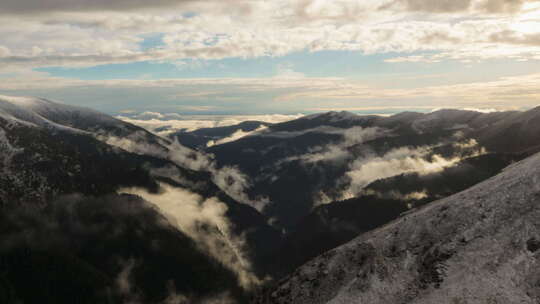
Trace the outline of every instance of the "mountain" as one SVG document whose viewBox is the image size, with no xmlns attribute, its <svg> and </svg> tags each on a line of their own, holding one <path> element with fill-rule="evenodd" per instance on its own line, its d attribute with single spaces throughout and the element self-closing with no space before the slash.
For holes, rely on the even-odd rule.
<svg viewBox="0 0 540 304">
<path fill-rule="evenodd" d="M 231 142 L 206 148 L 206 152 L 214 155 L 218 164 L 225 166 L 236 166 L 249 176 L 254 185 L 250 189 L 251 195 L 267 196 L 270 202 L 262 212 L 272 219 L 272 224 L 285 230 L 284 240 L 276 254 L 275 268 L 280 276 L 288 273 L 315 256 L 398 217 L 400 213 L 461 191 L 498 173 L 505 167 L 534 153 L 539 136 L 529 131 L 539 115 L 537 108 L 524 112 L 505 112 L 485 113 L 457 110 L 441 110 L 427 114 L 406 112 L 387 117 L 375 116 L 360 116 L 345 112 L 332 112 L 313 115 L 269 126 L 265 130 Z"/>
<path fill-rule="evenodd" d="M 282 274 L 289 273 L 309 260 L 324 252 L 347 242 L 361 234 L 381 226 L 395 219 L 405 212 L 466 189 L 499 173 L 504 168 L 522 157 L 509 154 L 486 154 L 480 156 L 468 158 L 451 167 L 446 168 L 439 172 L 422 175 L 415 173 L 404 174 L 375 181 L 366 187 L 363 195 L 345 200 L 328 203 L 316 207 L 294 227 L 293 231 L 285 237 L 276 259 L 278 264 L 277 268 L 283 270 Z"/>
<path fill-rule="evenodd" d="M 6 96 L 0 95 L 0 116 L 5 120 L 18 123 L 42 127 L 54 130 L 70 130 L 76 132 L 87 132 L 95 136 L 108 137 L 113 137 L 113 136 L 126 138 L 135 137 L 146 142 L 157 146 L 162 145 L 166 145 L 168 141 L 154 136 L 149 132 L 142 128 L 122 121 L 110 116 L 88 108 L 73 106 L 55 102 L 41 98 L 31 97 L 22 97 Z"/>
<path fill-rule="evenodd" d="M 0 96 L 0 235 L 4 241 L 0 246 L 0 302 L 21 301 L 32 304 L 42 297 L 56 303 L 73 303 L 78 294 L 84 294 L 89 303 L 151 303 L 178 302 L 203 303 L 219 299 L 235 302 L 247 302 L 246 297 L 262 286 L 270 286 L 312 258 L 405 216 L 493 177 L 506 167 L 535 153 L 540 143 L 535 132 L 540 111 L 481 113 L 472 111 L 444 110 L 428 113 L 405 112 L 388 117 L 360 116 L 346 112 L 331 112 L 312 115 L 282 123 L 270 124 L 249 121 L 232 127 L 209 128 L 177 133 L 165 138 L 129 123 L 89 109 L 70 106 L 39 98 Z M 49 285 L 36 283 L 55 277 Z M 25 277 L 37 278 L 26 285 Z"/>
<path fill-rule="evenodd" d="M 169 138 L 175 139 L 187 147 L 194 149 L 205 149 L 206 147 L 235 140 L 256 131 L 261 130 L 271 125 L 271 123 L 256 121 L 245 121 L 235 125 L 221 127 L 207 128 L 202 128 L 191 131 L 186 131 L 180 130 L 169 135 Z"/>
<path fill-rule="evenodd" d="M 265 215 L 273 218 L 276 226 L 289 231 L 317 205 L 360 195 L 364 187 L 375 180 L 391 176 L 395 173 L 381 171 L 382 176 L 373 176 L 374 179 L 360 181 L 357 176 L 363 160 L 386 160 L 393 163 L 407 161 L 407 157 L 417 163 L 425 161 L 425 169 L 444 160 L 449 167 L 463 159 L 485 153 L 512 154 L 518 159 L 537 151 L 539 138 L 534 131 L 537 127 L 535 123 L 540 117 L 538 108 L 524 112 L 504 112 L 486 113 L 458 110 L 441 110 L 430 113 L 405 112 L 388 117 L 374 116 L 360 116 L 345 112 L 331 112 L 307 116 L 294 120 L 269 126 L 264 130 L 230 142 L 208 147 L 203 151 L 213 155 L 219 166 L 236 166 L 249 177 L 253 184 L 250 190 L 251 195 L 267 196 L 271 202 L 264 210 Z"/>
<path fill-rule="evenodd" d="M 63 196 L 49 202 L 43 208 L 14 206 L 3 207 L 0 216 L 0 231 L 2 238 L 0 249 L 0 303 L 157 303 L 170 298 L 195 303 L 211 296 L 222 297 L 226 294 L 233 298 L 241 299 L 243 292 L 234 273 L 201 250 L 194 240 L 168 223 L 164 217 L 139 197 L 113 194 L 99 197 L 86 197 L 79 195 Z"/>
<path fill-rule="evenodd" d="M 540 253 L 540 226 L 538 220 L 540 214 L 538 178 L 540 174 L 540 153 L 507 168 L 500 174 L 466 190 L 408 213 L 388 224 L 363 234 L 346 244 L 327 252 L 303 265 L 291 275 L 263 294 L 255 303 L 487 303 L 538 303 L 540 299 L 538 258 Z"/>
<path fill-rule="evenodd" d="M 0 245 L 0 258 L 9 261 L 2 265 L 8 276 L 0 278 L 0 293 L 32 304 L 34 300 L 25 297 L 33 292 L 33 288 L 23 284 L 22 274 L 44 281 L 51 275 L 70 281 L 76 275 L 78 284 L 74 290 L 89 289 L 100 293 L 87 297 L 90 302 L 116 303 L 119 296 L 115 280 L 122 272 L 121 265 L 134 260 L 134 296 L 144 301 L 160 301 L 171 294 L 170 288 L 194 302 L 221 292 L 239 301 L 247 290 L 246 281 L 266 276 L 269 270 L 265 262 L 281 238 L 280 233 L 268 225 L 265 218 L 254 208 L 231 197 L 216 184 L 214 175 L 229 177 L 222 172 L 202 170 L 196 171 L 183 167 L 177 154 L 183 153 L 185 159 L 195 161 L 196 152 L 156 136 L 140 128 L 94 111 L 64 105 L 37 98 L 2 97 L 0 107 L 0 203 L 2 207 L 3 225 L 0 230 L 3 239 L 14 239 Z M 65 273 L 47 270 L 42 273 L 20 272 L 19 267 L 47 268 L 47 261 L 67 264 Z M 182 210 L 177 211 L 159 201 L 149 201 L 122 193 L 138 193 L 145 198 L 166 197 Z M 73 303 L 73 294 L 50 290 L 56 294 L 49 299 L 54 303 Z M 178 211 L 188 223 L 181 227 L 172 217 Z M 94 283 L 77 279 L 86 273 L 97 279 Z M 21 251 L 31 253 L 21 260 L 14 257 Z M 200 217 L 192 208 L 199 208 L 204 217 Z M 87 247 L 93 244 L 102 244 L 92 250 Z M 34 241 L 50 239 L 50 243 Z M 172 245 L 160 245 L 161 240 Z M 47 256 L 49 260 L 40 259 L 41 255 Z M 48 290 L 44 287 L 36 295 Z"/>
</svg>

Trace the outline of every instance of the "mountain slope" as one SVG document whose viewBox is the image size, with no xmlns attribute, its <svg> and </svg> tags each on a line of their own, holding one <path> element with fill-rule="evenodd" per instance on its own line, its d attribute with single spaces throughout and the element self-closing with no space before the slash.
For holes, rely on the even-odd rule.
<svg viewBox="0 0 540 304">
<path fill-rule="evenodd" d="M 257 303 L 474 303 L 538 303 L 540 299 L 540 219 L 540 153 L 511 166 L 502 173 L 465 191 L 438 201 L 406 215 L 385 226 L 362 235 L 348 243 L 324 254 L 305 264 L 258 299 Z"/>
<path fill-rule="evenodd" d="M 517 153 L 527 152 L 535 146 L 539 136 L 527 131 L 529 127 L 525 125 L 517 129 L 511 126 L 518 117 L 529 117 L 528 121 L 534 122 L 540 115 L 533 110 L 526 112 L 513 112 L 483 113 L 473 111 L 442 110 L 431 113 L 404 112 L 390 117 L 372 116 L 360 116 L 345 112 L 331 112 L 313 115 L 290 121 L 269 126 L 266 130 L 220 145 L 208 147 L 205 151 L 214 155 L 219 166 L 236 166 L 253 180 L 252 196 L 267 196 L 271 202 L 264 211 L 267 216 L 275 218 L 275 225 L 289 231 L 317 205 L 360 195 L 363 188 L 373 180 L 358 182 L 357 173 L 361 166 L 372 161 L 394 163 L 394 168 L 371 170 L 385 173 L 375 179 L 398 175 L 403 167 L 396 163 L 412 159 L 437 166 L 436 159 L 449 163 L 487 151 L 483 150 L 485 145 L 489 153 Z M 495 125 L 502 131 L 500 135 L 489 130 Z M 502 135 L 511 131 L 516 130 L 510 137 Z M 512 141 L 520 141 L 513 150 Z"/>
<path fill-rule="evenodd" d="M 89 303 L 161 303 L 172 297 L 195 303 L 208 297 L 230 292 L 232 297 L 238 297 L 242 293 L 235 274 L 203 252 L 193 240 L 167 222 L 165 218 L 141 198 L 127 195 L 110 195 L 99 197 L 85 197 L 78 195 L 61 196 L 40 209 L 30 206 L 5 206 L 0 214 L 0 232 L 2 239 L 0 246 L 0 303 Z"/>
<path fill-rule="evenodd" d="M 155 232 L 145 235 L 116 235 L 117 226 L 113 225 L 97 234 L 79 236 L 81 242 L 93 241 L 102 244 L 112 235 L 116 236 L 111 247 L 118 243 L 140 244 L 138 252 L 148 250 L 165 259 L 168 255 L 166 246 L 152 248 L 151 238 L 193 238 L 188 241 L 197 246 L 196 250 L 189 246 L 178 246 L 174 248 L 177 256 L 192 255 L 197 263 L 175 263 L 178 276 L 169 278 L 176 284 L 185 284 L 175 279 L 186 280 L 179 274 L 201 271 L 205 269 L 217 269 L 212 280 L 219 284 L 221 279 L 228 281 L 223 291 L 239 292 L 231 288 L 239 283 L 228 278 L 232 266 L 212 255 L 198 241 L 211 239 L 220 255 L 239 256 L 238 250 L 249 260 L 247 267 L 261 277 L 268 274 L 267 260 L 280 238 L 280 233 L 268 225 L 265 218 L 255 209 L 232 198 L 216 185 L 210 172 L 190 170 L 164 157 L 129 152 L 98 138 L 102 135 L 117 136 L 121 141 L 135 134 L 143 147 L 157 147 L 166 150 L 180 147 L 174 145 L 167 147 L 161 145 L 160 138 L 137 127 L 97 112 L 82 110 L 79 116 L 84 116 L 70 125 L 69 119 L 60 117 L 51 107 L 62 110 L 64 106 L 39 99 L 30 98 L 0 104 L 0 207 L 8 218 L 19 212 L 17 207 L 35 209 L 36 218 L 56 201 L 66 195 L 75 193 L 83 196 L 83 200 L 96 200 L 96 207 L 103 208 L 109 217 L 114 217 L 115 208 L 99 202 L 106 201 L 111 205 L 124 201 L 115 194 L 129 187 L 160 196 L 168 186 L 180 194 L 171 198 L 178 206 L 193 206 L 209 213 L 198 219 L 192 212 L 179 215 L 189 221 L 194 231 L 185 232 L 181 227 L 175 227 L 176 231 L 160 231 L 160 221 L 148 222 L 145 227 Z M 197 283 L 197 289 L 184 291 L 203 297 L 209 289 Z M 2 238 L 9 236 L 15 229 L 5 225 L 0 231 Z M 157 214 L 154 206 L 147 201 L 138 200 L 137 203 Z M 111 272 L 118 271 L 117 265 L 104 265 L 104 270 Z M 89 260 L 80 256 L 81 252 L 74 252 L 74 256 L 85 263 Z M 160 268 L 158 275 L 168 276 L 166 268 Z M 220 221 L 227 222 L 227 229 L 224 234 Z M 96 215 L 95 221 L 99 222 L 107 216 Z M 142 283 L 140 293 L 153 292 L 151 288 L 145 291 Z M 71 107 L 65 107 L 70 110 L 66 116 L 75 115 Z M 164 280 L 158 297 L 163 296 Z M 136 218 L 126 218 L 127 222 L 140 220 Z M 110 122 L 108 131 L 103 131 L 102 126 L 106 126 Z M 130 259 L 126 253 L 122 258 Z M 30 265 L 36 261 L 31 257 Z M 245 263 L 233 260 L 232 263 Z M 113 199 L 103 198 L 111 195 Z"/>
<path fill-rule="evenodd" d="M 271 123 L 269 123 L 258 121 L 244 121 L 242 123 L 230 126 L 207 128 L 202 128 L 192 131 L 187 132 L 185 131 L 181 131 L 175 132 L 169 135 L 170 138 L 176 139 L 183 145 L 193 149 L 203 149 L 216 143 L 221 143 L 231 141 L 242 137 L 249 134 L 254 131 L 260 130 L 271 125 Z"/>
<path fill-rule="evenodd" d="M 299 222 L 291 233 L 286 236 L 276 260 L 285 273 L 289 273 L 309 260 L 324 252 L 349 241 L 360 234 L 381 226 L 399 217 L 401 213 L 464 190 L 497 174 L 504 168 L 522 157 L 513 155 L 486 154 L 480 156 L 468 158 L 451 167 L 446 168 L 439 172 L 423 175 L 415 173 L 403 174 L 396 176 L 378 180 L 368 185 L 361 196 L 318 206 Z"/>
<path fill-rule="evenodd" d="M 137 148 L 135 143 L 140 143 L 145 145 L 147 151 L 153 151 L 154 154 L 166 154 L 167 151 L 166 146 L 171 143 L 167 140 L 154 135 L 142 128 L 125 122 L 100 112 L 91 109 L 63 104 L 41 98 L 31 97 L 22 97 L 6 96 L 0 95 L 0 118 L 12 123 L 18 123 L 37 127 L 48 128 L 51 132 L 60 131 L 69 131 L 75 133 L 85 133 L 93 136 L 103 141 L 107 141 L 110 143 L 121 143 L 124 149 L 130 147 Z M 142 153 L 143 151 L 132 151 Z"/>
</svg>

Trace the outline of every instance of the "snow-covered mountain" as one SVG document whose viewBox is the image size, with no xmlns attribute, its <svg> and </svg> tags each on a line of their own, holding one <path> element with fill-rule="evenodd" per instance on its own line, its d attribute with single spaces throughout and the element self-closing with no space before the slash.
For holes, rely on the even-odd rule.
<svg viewBox="0 0 540 304">
<path fill-rule="evenodd" d="M 131 148 L 136 152 L 145 152 L 140 150 L 140 146 L 136 143 L 141 143 L 146 146 L 148 151 L 155 150 L 155 154 L 166 154 L 166 146 L 170 144 L 169 140 L 161 138 L 152 134 L 143 128 L 130 124 L 100 112 L 87 108 L 68 105 L 55 102 L 46 99 L 34 97 L 22 97 L 6 96 L 0 95 L 0 118 L 3 118 L 6 122 L 22 124 L 37 127 L 46 128 L 50 131 L 64 131 L 86 133 L 91 135 L 103 141 L 107 141 L 128 150 Z"/>
<path fill-rule="evenodd" d="M 33 287 L 20 280 L 23 275 L 47 282 L 49 275 L 56 275 L 62 282 L 73 281 L 76 292 L 90 291 L 85 303 L 109 303 L 104 298 L 116 299 L 112 303 L 123 303 L 137 299 L 145 303 L 157 303 L 165 300 L 173 287 L 186 302 L 225 293 L 227 298 L 241 299 L 249 286 L 268 273 L 264 262 L 280 238 L 280 233 L 268 225 L 265 218 L 254 208 L 231 197 L 216 184 L 220 178 L 231 183 L 233 171 L 210 171 L 211 166 L 195 171 L 183 165 L 182 158 L 187 162 L 198 160 L 189 156 L 195 152 L 161 138 L 138 127 L 91 110 L 67 106 L 36 98 L 3 98 L 0 108 L 0 234 L 4 242 L 0 242 L 0 303 L 34 302 L 35 297 L 47 298 L 48 303 L 73 303 L 72 293 L 46 294 L 49 288 Z M 19 270 L 19 262 L 37 269 L 48 262 L 40 260 L 41 253 L 66 266 L 67 273 L 54 271 L 33 273 Z M 128 291 L 115 290 L 115 279 L 126 268 L 134 274 L 129 280 L 133 287 Z M 17 259 L 20 250 L 32 252 Z M 86 276 L 93 279 L 80 282 L 78 278 Z M 210 284 L 203 283 L 208 276 L 212 277 Z M 63 250 L 57 253 L 54 244 Z M 159 242 L 173 242 L 167 246 Z"/>
<path fill-rule="evenodd" d="M 49 263 L 67 265 L 68 273 L 51 271 L 65 282 L 73 281 L 76 291 L 89 290 L 88 303 L 104 301 L 102 297 L 114 299 L 108 302 L 161 303 L 165 301 L 212 301 L 219 297 L 241 301 L 252 288 L 290 274 L 306 261 L 396 219 L 403 213 L 431 209 L 422 206 L 464 190 L 497 174 L 505 167 L 534 153 L 540 146 L 539 111 L 483 113 L 471 111 L 443 110 L 425 114 L 408 112 L 389 117 L 361 116 L 346 112 L 327 112 L 277 124 L 249 122 L 227 127 L 202 129 L 164 138 L 135 125 L 89 109 L 65 105 L 39 98 L 0 96 L 0 236 L 10 242 L 0 243 L 0 258 L 9 261 L 7 270 L 0 262 L 0 302 L 30 301 L 48 296 L 48 287 L 32 288 L 23 277 L 45 278 L 51 273 L 31 271 Z M 53 303 L 73 303 L 69 293 L 52 295 Z M 422 252 L 412 265 L 432 258 L 430 254 Z M 182 145 L 182 140 L 189 140 L 197 150 Z M 24 272 L 17 271 L 22 263 L 29 266 Z M 113 290 L 113 294 L 103 296 L 104 290 Z M 89 277 L 90 281 L 80 281 L 77 277 Z M 121 278 L 124 288 L 116 286 Z M 470 212 L 459 206 L 460 213 Z M 30 254 L 16 257 L 30 249 Z"/>
<path fill-rule="evenodd" d="M 305 264 L 260 297 L 256 303 L 414 303 L 538 303 L 540 299 L 540 289 L 538 282 L 540 275 L 539 259 L 540 255 L 540 153 L 511 166 L 498 175 L 467 190 L 430 204 L 418 210 L 411 212 L 384 226 L 362 235 L 342 246 L 327 252 Z"/>
<path fill-rule="evenodd" d="M 31 97 L 17 97 L 0 95 L 0 114 L 3 118 L 21 122 L 32 123 L 38 126 L 55 128 L 53 127 L 69 127 L 84 131 L 93 131 L 104 128 L 124 128 L 133 129 L 133 126 L 128 127 L 128 125 L 119 120 L 107 115 L 91 109 L 63 104 L 41 98 Z"/>
</svg>

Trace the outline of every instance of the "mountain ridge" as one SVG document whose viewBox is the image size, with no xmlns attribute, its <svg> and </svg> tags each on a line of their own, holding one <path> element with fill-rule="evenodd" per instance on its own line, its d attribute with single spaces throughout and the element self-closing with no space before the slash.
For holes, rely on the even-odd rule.
<svg viewBox="0 0 540 304">
<path fill-rule="evenodd" d="M 263 294 L 254 303 L 460 303 L 484 303 L 488 299 L 494 303 L 536 303 L 540 298 L 536 285 L 540 277 L 538 269 L 539 247 L 535 245 L 540 238 L 540 224 L 537 219 L 540 214 L 540 188 L 537 183 L 540 178 L 540 152 L 509 167 L 498 175 L 461 192 L 412 211 L 393 221 L 360 236 L 346 244 L 327 252 L 303 265 L 290 276 Z M 491 258 L 482 257 L 483 253 Z"/>
</svg>

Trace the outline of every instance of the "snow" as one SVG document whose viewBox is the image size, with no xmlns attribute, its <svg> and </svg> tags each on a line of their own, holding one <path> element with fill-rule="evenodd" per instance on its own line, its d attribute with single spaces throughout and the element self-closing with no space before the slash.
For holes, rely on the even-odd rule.
<svg viewBox="0 0 540 304">
<path fill-rule="evenodd" d="M 74 131 L 78 128 L 78 131 L 91 131 L 90 128 L 94 127 L 107 127 L 111 126 L 120 127 L 125 124 L 119 120 L 107 115 L 91 109 L 63 104 L 40 98 L 32 97 L 17 97 L 0 95 L 0 115 L 7 119 L 30 123 L 39 126 L 57 128 Z"/>
<path fill-rule="evenodd" d="M 411 212 L 380 228 L 362 235 L 348 243 L 328 252 L 305 264 L 269 292 L 266 299 L 261 297 L 258 303 L 330 303 L 334 304 L 351 303 L 412 303 L 417 304 L 440 303 L 540 303 L 540 252 L 527 244 L 540 241 L 540 153 L 513 165 L 498 175 L 469 189 Z"/>
<path fill-rule="evenodd" d="M 11 103 L 12 104 L 27 108 L 29 109 L 33 107 L 37 107 L 41 105 L 42 104 L 47 102 L 46 100 L 32 97 L 12 96 L 0 95 L 0 100 L 3 100 Z"/>
<path fill-rule="evenodd" d="M 0 100 L 0 116 L 10 122 L 15 124 L 20 123 L 28 126 L 53 128 L 58 129 L 65 130 L 72 129 L 58 124 L 57 124 L 39 115 L 32 111 L 19 106 L 14 104 L 8 103 L 3 100 Z"/>
<path fill-rule="evenodd" d="M 0 162 L 2 166 L 0 170 L 3 170 L 2 174 L 6 174 L 10 173 L 9 169 L 11 165 L 12 158 L 23 150 L 23 149 L 15 147 L 10 141 L 7 136 L 6 132 L 0 127 Z"/>
<path fill-rule="evenodd" d="M 142 129 L 103 113 L 87 108 L 69 105 L 51 101 L 42 98 L 30 97 L 19 97 L 0 95 L 0 117 L 12 123 L 17 123 L 35 127 L 41 127 L 53 129 L 81 133 L 91 133 L 108 135 L 106 130 L 116 130 L 116 134 L 127 135 Z"/>
</svg>

